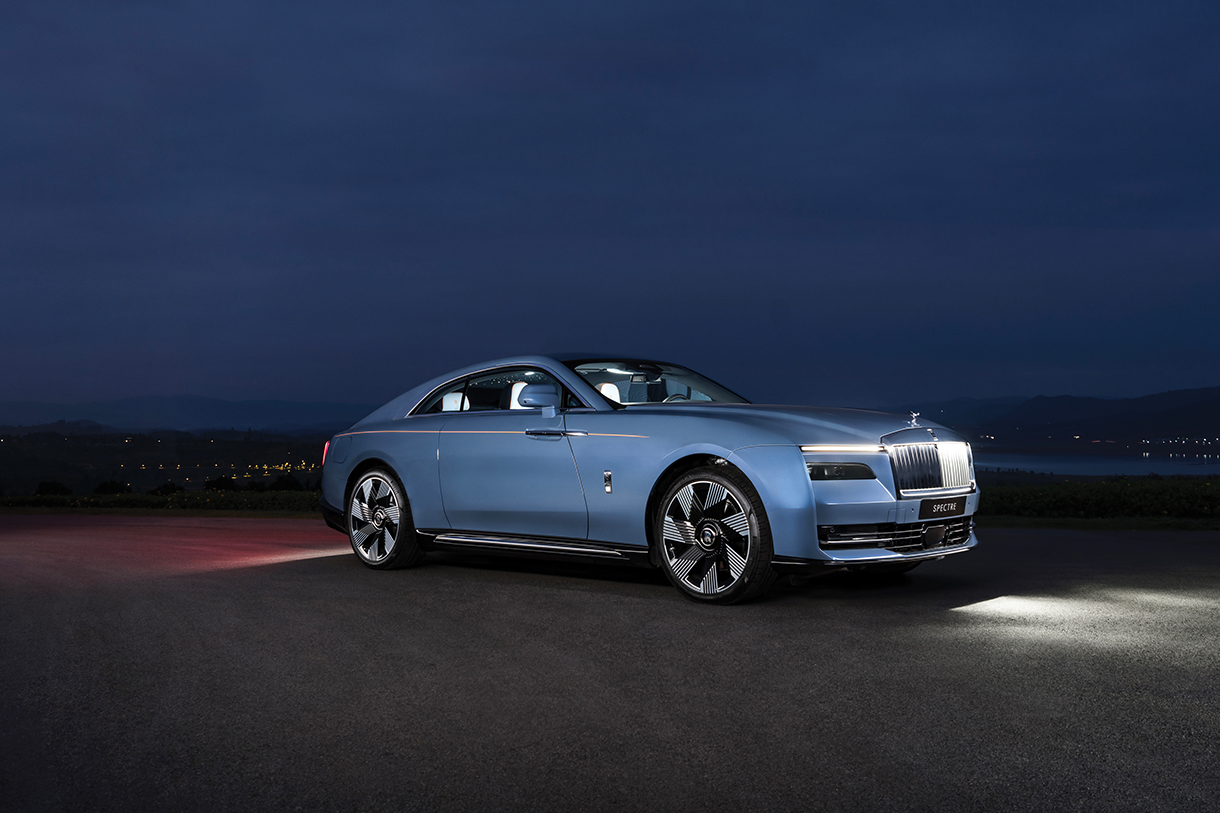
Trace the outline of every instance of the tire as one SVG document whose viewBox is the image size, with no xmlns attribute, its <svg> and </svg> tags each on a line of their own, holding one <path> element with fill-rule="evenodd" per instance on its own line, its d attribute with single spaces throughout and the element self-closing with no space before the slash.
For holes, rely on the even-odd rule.
<svg viewBox="0 0 1220 813">
<path fill-rule="evenodd" d="M 759 496 L 748 480 L 738 472 L 725 466 L 699 468 L 686 473 L 671 484 L 660 502 L 654 524 L 654 536 L 662 568 L 671 582 L 687 598 L 701 603 L 728 604 L 743 602 L 759 597 L 769 589 L 777 576 L 771 565 L 773 549 L 769 524 Z"/>
<path fill-rule="evenodd" d="M 416 542 L 409 504 L 395 476 L 384 469 L 372 469 L 361 476 L 352 489 L 345 512 L 346 525 L 353 550 L 361 561 L 370 568 L 388 570 L 416 565 L 424 558 L 424 552 Z"/>
</svg>

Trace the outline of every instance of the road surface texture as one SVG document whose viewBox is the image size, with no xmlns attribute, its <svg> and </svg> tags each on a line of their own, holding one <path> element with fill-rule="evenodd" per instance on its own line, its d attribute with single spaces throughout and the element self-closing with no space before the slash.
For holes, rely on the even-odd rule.
<svg viewBox="0 0 1220 813">
<path fill-rule="evenodd" d="M 882 584 L 837 575 L 775 589 L 764 601 L 737 607 L 701 607 L 682 598 L 654 572 L 433 556 L 418 570 L 368 571 L 319 520 L 0 516 L 0 809 L 6 811 L 443 810 L 758 810 L 1216 810 L 1220 795 L 1220 533 L 983 530 L 980 548 Z"/>
</svg>

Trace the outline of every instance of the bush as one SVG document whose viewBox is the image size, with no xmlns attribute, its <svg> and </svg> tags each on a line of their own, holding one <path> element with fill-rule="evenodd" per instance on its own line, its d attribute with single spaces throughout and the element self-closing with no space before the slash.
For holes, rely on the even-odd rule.
<svg viewBox="0 0 1220 813">
<path fill-rule="evenodd" d="M 70 496 L 74 493 L 67 486 L 60 482 L 56 481 L 45 481 L 39 483 L 35 492 L 35 496 Z"/>
<path fill-rule="evenodd" d="M 229 476 L 221 476 L 214 479 L 205 481 L 205 491 L 230 492 L 235 492 L 241 490 L 235 479 Z"/>
<path fill-rule="evenodd" d="M 274 482 L 270 485 L 269 490 L 274 491 L 303 491 L 306 489 L 299 480 L 291 474 L 284 474 L 276 478 Z"/>
<path fill-rule="evenodd" d="M 185 491 L 184 487 L 178 485 L 171 480 L 150 490 L 147 494 L 158 496 L 167 496 Z"/>
<path fill-rule="evenodd" d="M 152 509 L 199 511 L 263 511 L 297 513 L 314 513 L 318 512 L 317 497 L 313 492 L 286 492 L 257 494 L 249 492 L 203 492 L 185 491 L 166 495 L 136 494 L 68 496 L 40 496 L 0 497 L 0 507 L 26 508 L 103 509 L 120 511 L 127 509 L 147 510 Z"/>
<path fill-rule="evenodd" d="M 1060 518 L 1102 518 L 1135 517 L 1206 519 L 1220 518 L 1220 483 L 1214 484 L 1203 478 L 1127 478 L 1085 483 L 1068 482 L 1018 486 L 995 486 L 982 489 L 979 514 L 990 515 Z"/>
<path fill-rule="evenodd" d="M 268 489 L 268 485 L 260 480 L 251 480 L 246 486 L 246 490 L 257 493 L 265 493 Z"/>
<path fill-rule="evenodd" d="M 132 493 L 132 489 L 127 484 L 112 480 L 98 483 L 93 492 L 95 494 L 123 494 Z"/>
</svg>

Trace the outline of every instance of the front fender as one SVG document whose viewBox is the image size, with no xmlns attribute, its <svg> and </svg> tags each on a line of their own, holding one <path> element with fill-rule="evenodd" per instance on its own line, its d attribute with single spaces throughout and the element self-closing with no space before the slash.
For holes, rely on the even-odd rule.
<svg viewBox="0 0 1220 813">
<path fill-rule="evenodd" d="M 808 559 L 822 558 L 818 547 L 816 510 L 813 493 L 804 459 L 799 447 L 788 445 L 768 445 L 739 448 L 725 458 L 742 471 L 758 491 L 769 521 L 775 555 Z"/>
</svg>

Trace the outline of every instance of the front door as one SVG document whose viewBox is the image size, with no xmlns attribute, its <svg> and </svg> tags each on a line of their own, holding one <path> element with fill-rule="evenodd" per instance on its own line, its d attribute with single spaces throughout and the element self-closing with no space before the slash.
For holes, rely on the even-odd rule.
<svg viewBox="0 0 1220 813">
<path fill-rule="evenodd" d="M 560 383 L 543 371 L 521 368 L 472 378 L 466 385 L 460 410 L 441 428 L 439 439 L 439 471 L 444 512 L 453 530 L 578 539 L 587 539 L 587 510 L 584 495 L 569 441 L 563 433 L 563 415 L 545 417 L 541 409 L 522 408 L 517 402 L 517 394 L 525 383 Z"/>
</svg>

